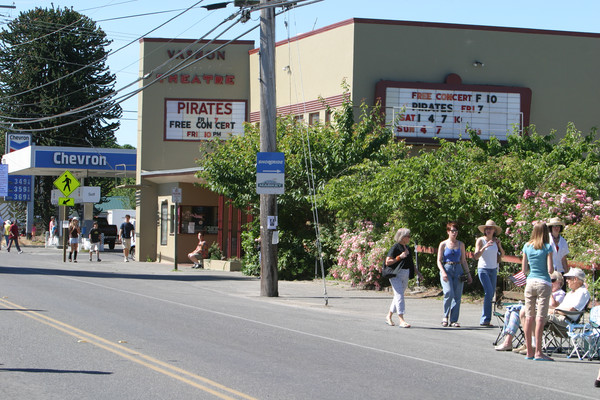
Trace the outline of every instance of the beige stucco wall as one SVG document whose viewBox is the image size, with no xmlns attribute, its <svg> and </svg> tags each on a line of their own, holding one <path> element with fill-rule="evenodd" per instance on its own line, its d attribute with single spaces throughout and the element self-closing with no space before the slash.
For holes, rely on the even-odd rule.
<svg viewBox="0 0 600 400">
<path fill-rule="evenodd" d="M 368 105 L 374 104 L 375 84 L 381 80 L 433 83 L 443 83 L 447 75 L 452 73 L 460 75 L 463 84 L 525 87 L 532 89 L 531 121 L 540 133 L 546 134 L 555 128 L 558 138 L 562 135 L 568 122 L 572 120 L 581 131 L 589 132 L 591 128 L 600 126 L 600 101 L 597 95 L 600 91 L 600 81 L 597 77 L 597 67 L 600 63 L 600 35 L 593 34 L 458 25 L 379 20 L 356 19 L 341 22 L 276 44 L 277 107 L 304 103 L 342 93 L 340 83 L 346 77 L 355 107 L 364 99 Z M 258 51 L 250 55 L 251 97 L 250 112 L 259 111 L 258 84 Z M 484 67 L 473 67 L 473 61 L 481 61 Z M 290 73 L 282 69 L 290 65 Z"/>
<path fill-rule="evenodd" d="M 354 69 L 353 64 L 354 53 L 353 48 L 354 25 L 346 25 L 338 28 L 324 31 L 316 35 L 302 35 L 288 42 L 282 41 L 277 43 L 276 50 L 275 72 L 276 76 L 276 103 L 277 107 L 307 102 L 320 98 L 327 98 L 343 94 L 342 82 L 345 78 L 348 85 L 352 86 Z M 260 111 L 259 64 L 259 56 L 257 51 L 250 54 L 250 89 L 251 93 L 250 112 Z"/>
<path fill-rule="evenodd" d="M 585 34 L 577 34 L 527 30 L 492 30 L 488 28 L 427 24 L 416 26 L 399 23 L 383 23 L 375 21 L 370 23 L 356 23 L 355 28 L 355 66 L 353 86 L 353 99 L 367 98 L 370 105 L 374 100 L 374 85 L 380 80 L 390 80 L 416 82 L 441 83 L 449 73 L 455 73 L 461 76 L 463 84 L 529 87 L 532 91 L 531 122 L 536 124 L 538 132 L 545 134 L 556 128 L 558 136 L 562 135 L 568 122 L 573 121 L 579 129 L 588 133 L 593 126 L 600 126 L 600 100 L 597 95 L 600 91 L 600 81 L 597 77 L 597 67 L 600 63 L 600 34 L 590 38 Z M 485 66 L 477 68 L 472 65 L 475 60 L 482 62 Z"/>
<path fill-rule="evenodd" d="M 173 235 L 170 235 L 167 246 L 160 246 L 160 233 L 159 206 L 163 200 L 168 200 L 170 209 L 172 187 L 180 187 L 184 188 L 182 205 L 216 205 L 216 197 L 213 193 L 207 198 L 207 193 L 195 188 L 190 184 L 179 183 L 176 173 L 172 179 L 144 179 L 141 174 L 187 169 L 196 167 L 195 159 L 199 156 L 200 141 L 165 141 L 165 99 L 188 99 L 249 101 L 249 64 L 248 53 L 255 45 L 250 41 L 237 41 L 219 50 L 220 56 L 195 62 L 195 58 L 189 57 L 184 60 L 186 67 L 182 70 L 175 73 L 178 77 L 176 82 L 170 82 L 167 76 L 162 76 L 163 80 L 145 88 L 139 95 L 137 165 L 136 182 L 139 186 L 137 211 L 139 218 L 137 222 L 139 235 L 136 257 L 142 261 L 159 259 L 172 262 L 174 251 Z M 147 84 L 159 75 L 165 75 L 168 70 L 183 60 L 174 55 L 181 51 L 193 52 L 204 46 L 189 40 L 165 39 L 145 39 L 140 42 L 140 75 L 145 77 L 140 86 Z M 234 76 L 233 84 L 205 83 L 182 83 L 182 75 L 197 76 L 201 77 L 207 75 Z M 188 252 L 189 238 L 180 236 L 178 242 L 178 261 L 185 261 Z M 224 43 L 216 42 L 207 46 L 203 51 L 207 53 Z"/>
</svg>

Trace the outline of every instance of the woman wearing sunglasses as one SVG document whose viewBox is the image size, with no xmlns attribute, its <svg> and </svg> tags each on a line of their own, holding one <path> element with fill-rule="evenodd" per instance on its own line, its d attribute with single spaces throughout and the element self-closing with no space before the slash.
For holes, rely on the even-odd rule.
<svg viewBox="0 0 600 400">
<path fill-rule="evenodd" d="M 447 229 L 448 239 L 441 242 L 438 248 L 437 265 L 440 271 L 440 279 L 444 294 L 443 303 L 443 309 L 444 315 L 442 321 L 442 327 L 461 327 L 458 321 L 460 310 L 460 306 L 464 282 L 472 283 L 472 278 L 466 261 L 465 246 L 463 242 L 457 240 L 458 230 L 458 224 L 455 222 L 449 222 L 446 227 Z"/>
</svg>

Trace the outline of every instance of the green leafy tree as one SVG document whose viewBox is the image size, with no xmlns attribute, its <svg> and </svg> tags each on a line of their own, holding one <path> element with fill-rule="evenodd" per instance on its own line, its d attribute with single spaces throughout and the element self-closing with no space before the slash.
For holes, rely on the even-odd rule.
<svg viewBox="0 0 600 400">
<path fill-rule="evenodd" d="M 291 118 L 280 118 L 277 122 L 277 139 L 278 151 L 284 152 L 286 161 L 285 194 L 278 196 L 278 205 L 280 240 L 278 247 L 278 276 L 283 279 L 306 278 L 311 276 L 314 270 L 316 253 L 315 244 L 315 229 L 312 216 L 313 212 L 308 181 L 307 166 L 312 165 L 315 186 L 319 191 L 329 180 L 349 172 L 351 166 L 362 162 L 367 159 L 381 157 L 379 150 L 391 140 L 391 133 L 382 126 L 379 109 L 368 110 L 363 106 L 360 122 L 353 123 L 352 104 L 346 101 L 341 109 L 333 113 L 333 124 L 309 126 L 297 123 Z M 259 127 L 246 124 L 245 135 L 221 142 L 213 141 L 205 144 L 201 149 L 201 156 L 198 162 L 202 169 L 198 176 L 206 181 L 206 187 L 231 199 L 236 207 L 251 210 L 257 217 L 259 213 L 259 197 L 256 193 L 256 154 L 259 150 Z M 243 245 L 246 253 L 245 261 L 247 272 L 256 273 L 258 261 L 255 241 L 259 232 L 256 221 L 248 230 L 251 234 L 244 235 Z M 333 224 L 333 216 L 326 210 L 319 210 L 319 220 L 325 226 Z"/>
<path fill-rule="evenodd" d="M 106 147 L 116 147 L 115 131 L 119 125 L 118 119 L 122 112 L 120 106 L 111 100 L 114 88 L 115 76 L 109 72 L 106 65 L 107 47 L 110 43 L 105 34 L 91 19 L 71 9 L 47 9 L 38 8 L 22 13 L 0 32 L 0 113 L 3 117 L 2 131 L 32 132 L 34 144 L 45 146 Z M 54 177 L 36 178 L 34 193 L 36 199 L 35 214 L 42 216 L 44 221 L 48 222 L 53 209 L 50 205 L 50 193 Z M 110 180 L 91 179 L 86 184 L 103 186 L 103 194 L 112 184 Z"/>
</svg>

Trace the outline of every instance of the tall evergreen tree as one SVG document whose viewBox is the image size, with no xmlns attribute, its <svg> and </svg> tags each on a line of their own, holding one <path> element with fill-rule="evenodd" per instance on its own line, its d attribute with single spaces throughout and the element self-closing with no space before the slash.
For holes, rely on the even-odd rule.
<svg viewBox="0 0 600 400">
<path fill-rule="evenodd" d="M 111 42 L 103 31 L 89 18 L 71 9 L 36 9 L 22 13 L 5 28 L 0 33 L 0 132 L 32 132 L 34 144 L 46 146 L 105 147 L 117 147 L 114 131 L 119 127 L 118 119 L 122 113 L 121 107 L 111 99 L 115 82 L 115 75 L 110 73 L 106 65 L 107 47 Z M 54 177 L 41 177 L 36 180 L 34 193 L 36 200 L 35 213 L 47 221 L 53 210 L 50 206 L 50 194 Z M 4 133 L 0 141 L 4 141 Z"/>
</svg>

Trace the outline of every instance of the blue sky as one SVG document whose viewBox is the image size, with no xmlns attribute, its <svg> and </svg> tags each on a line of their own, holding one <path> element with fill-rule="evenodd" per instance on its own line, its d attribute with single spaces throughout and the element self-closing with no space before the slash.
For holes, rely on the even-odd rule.
<svg viewBox="0 0 600 400">
<path fill-rule="evenodd" d="M 277 41 L 351 18 L 367 18 L 450 23 L 600 33 L 600 0 L 577 0 L 570 2 L 554 0 L 505 0 L 497 2 L 478 0 L 431 0 L 424 2 L 397 0 L 325 0 L 293 10 L 277 18 Z M 139 48 L 137 39 L 197 2 L 193 0 L 174 0 L 170 1 L 144 0 L 55 0 L 51 1 L 29 0 L 14 0 L 17 8 L 13 10 L 0 9 L 2 28 L 8 19 L 15 18 L 19 13 L 37 7 L 50 8 L 52 2 L 55 7 L 71 7 L 96 21 L 113 41 L 112 49 L 117 49 L 133 41 L 130 45 L 110 56 L 108 62 L 111 71 L 117 75 L 117 88 L 123 87 L 136 79 L 138 74 Z M 221 2 L 226 0 L 205 0 L 199 5 L 155 31 L 146 36 L 150 37 L 197 38 L 201 37 L 235 11 L 233 4 L 222 10 L 208 11 L 200 6 Z M 137 97 L 121 103 L 124 110 L 122 125 L 117 134 L 119 144 L 137 145 Z M 258 15 L 252 15 L 252 20 L 245 24 L 239 24 L 221 39 L 232 39 L 258 22 Z M 257 30 L 239 39 L 254 40 L 258 47 L 259 34 Z M 13 0 L 0 1 L 0 5 L 11 5 Z M 144 16 L 130 17 L 140 14 L 153 14 Z"/>
</svg>

